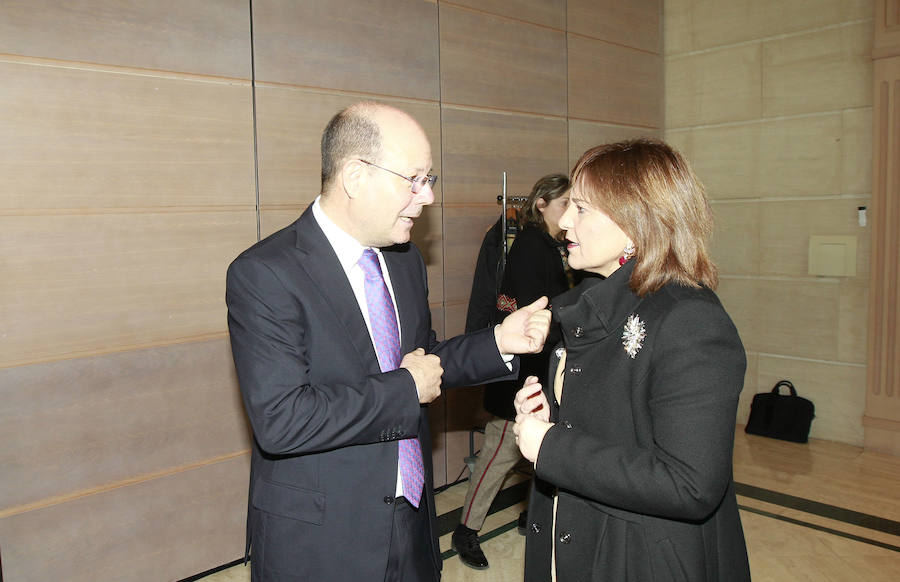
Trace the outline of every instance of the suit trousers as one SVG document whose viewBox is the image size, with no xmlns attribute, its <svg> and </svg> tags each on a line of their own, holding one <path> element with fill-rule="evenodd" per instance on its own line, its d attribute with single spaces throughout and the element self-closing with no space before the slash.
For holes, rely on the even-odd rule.
<svg viewBox="0 0 900 582">
<path fill-rule="evenodd" d="M 462 509 L 461 523 L 470 529 L 481 530 L 491 504 L 508 473 L 522 457 L 513 432 L 513 422 L 494 416 L 485 426 L 485 440 L 477 459 L 473 472 L 470 477 L 464 505 Z"/>
<path fill-rule="evenodd" d="M 438 582 L 440 578 L 432 559 L 431 542 L 432 536 L 428 520 L 428 509 L 426 505 L 426 496 L 423 494 L 421 507 L 415 508 L 403 497 L 396 498 L 394 502 L 393 524 L 385 578 L 385 582 Z"/>
</svg>

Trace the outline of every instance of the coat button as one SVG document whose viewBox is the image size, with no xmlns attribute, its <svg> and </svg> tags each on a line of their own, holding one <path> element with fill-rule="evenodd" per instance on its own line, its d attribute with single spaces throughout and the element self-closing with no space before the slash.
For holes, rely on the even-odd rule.
<svg viewBox="0 0 900 582">
<path fill-rule="evenodd" d="M 566 544 L 570 543 L 571 539 L 571 534 L 568 532 L 564 532 L 559 536 L 559 540 L 561 544 Z"/>
<path fill-rule="evenodd" d="M 533 523 L 532 522 L 531 527 L 532 530 L 534 534 L 540 533 L 541 529 L 541 525 L 538 523 Z"/>
<path fill-rule="evenodd" d="M 395 498 L 392 496 L 386 496 L 382 499 L 384 503 L 389 505 L 394 503 Z"/>
<path fill-rule="evenodd" d="M 566 350 L 562 347 L 560 347 L 555 350 L 555 355 L 557 359 L 561 359 Z"/>
<path fill-rule="evenodd" d="M 582 326 L 577 326 L 573 329 L 573 333 L 574 337 L 579 338 L 583 336 L 584 332 L 584 330 Z"/>
<path fill-rule="evenodd" d="M 573 427 L 573 426 L 570 421 L 565 421 L 564 420 L 563 425 L 566 429 L 572 429 Z"/>
<path fill-rule="evenodd" d="M 569 369 L 569 372 L 574 375 L 580 374 L 582 372 L 582 368 L 579 366 L 573 366 L 573 367 Z"/>
</svg>

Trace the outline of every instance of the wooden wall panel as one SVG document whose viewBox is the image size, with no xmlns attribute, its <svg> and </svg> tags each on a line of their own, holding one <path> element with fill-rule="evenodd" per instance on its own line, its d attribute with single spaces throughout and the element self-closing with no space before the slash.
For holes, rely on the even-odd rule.
<svg viewBox="0 0 900 582">
<path fill-rule="evenodd" d="M 444 107 L 442 115 L 443 131 L 444 176 L 443 176 L 445 204 L 495 204 L 497 195 L 501 193 L 502 173 L 505 169 L 508 174 L 507 190 L 509 194 L 527 194 L 536 180 L 549 172 L 567 172 L 566 120 L 561 119 Z"/>
<path fill-rule="evenodd" d="M 4 329 L 0 337 L 0 367 L 146 346 L 225 331 L 224 278 L 225 268 L 237 253 L 255 240 L 255 220 L 252 210 L 237 212 L 219 211 L 126 213 L 78 213 L 49 215 L 0 215 L 0 318 Z"/>
<path fill-rule="evenodd" d="M 575 33 L 606 41 L 655 53 L 661 53 L 662 0 L 632 0 L 628 2 L 617 0 L 567 0 L 567 19 L 569 32 Z"/>
<path fill-rule="evenodd" d="M 321 181 L 321 135 L 330 118 L 341 109 L 360 100 L 361 96 L 266 85 L 258 87 L 256 93 L 257 100 L 260 200 L 263 207 L 286 204 L 306 206 L 313 201 L 320 191 Z M 441 173 L 441 125 L 439 105 L 431 103 L 378 98 L 374 100 L 398 107 L 410 114 L 421 124 L 429 139 L 432 148 L 433 172 Z M 442 180 L 438 180 L 435 190 L 436 204 L 440 203 Z"/>
<path fill-rule="evenodd" d="M 464 331 L 466 305 L 470 294 L 476 259 L 485 233 L 500 215 L 500 205 L 473 207 L 446 207 L 444 211 L 445 261 L 445 301 L 450 305 L 463 304 L 462 312 L 457 311 L 453 314 L 460 319 L 448 320 L 447 331 L 452 336 Z"/>
<path fill-rule="evenodd" d="M 269 207 L 260 209 L 260 222 L 261 238 L 265 238 L 277 231 L 292 224 L 302 213 L 306 209 L 307 204 L 301 205 L 287 205 L 275 208 Z"/>
<path fill-rule="evenodd" d="M 302 2 L 291 0 L 256 0 L 253 4 L 256 76 L 259 81 L 365 92 L 375 94 L 438 100 L 438 24 L 436 3 L 419 0 L 343 0 L 338 8 L 332 0 L 310 0 Z"/>
<path fill-rule="evenodd" d="M 95 582 L 99 580 L 136 581 L 179 580 L 243 557 L 249 463 L 249 455 L 245 454 L 219 462 L 105 491 L 27 512 L 0 516 L 0 538 L 3 542 L 3 578 L 12 581 L 38 581 Z"/>
<path fill-rule="evenodd" d="M 4 194 L 0 199 L 0 213 L 3 208 L 93 208 L 218 206 L 254 203 L 251 90 L 248 83 L 202 82 L 185 78 L 151 76 L 40 65 L 34 61 L 12 62 L 0 62 L 0 77 L 4 78 L 0 101 L 5 120 L 0 126 L 0 175 L 4 184 Z"/>
<path fill-rule="evenodd" d="M 542 174 L 568 171 L 573 144 L 625 128 L 652 131 L 660 126 L 661 71 L 646 50 L 649 22 L 635 17 L 635 7 L 606 2 L 606 22 L 637 29 L 626 33 L 644 52 L 575 35 L 567 39 L 566 2 L 529 0 L 439 3 L 429 0 L 254 0 L 168 0 L 146 5 L 116 0 L 71 3 L 0 1 L 0 106 L 7 114 L 0 126 L 0 175 L 7 187 L 0 201 L 0 395 L 7 404 L 0 412 L 0 499 L 0 533 L 6 578 L 20 581 L 181 579 L 238 558 L 243 551 L 249 439 L 225 339 L 224 273 L 229 261 L 256 240 L 257 219 L 263 236 L 293 221 L 319 191 L 319 138 L 326 121 L 340 108 L 359 99 L 381 99 L 414 114 L 430 137 L 438 183 L 436 204 L 426 209 L 412 233 L 428 265 L 433 327 L 440 338 L 462 332 L 475 259 L 485 232 L 499 214 L 500 171 L 509 171 L 511 194 L 525 194 Z M 469 429 L 484 423 L 480 388 L 450 390 L 431 407 L 437 486 L 457 478 L 468 450 Z M 585 35 L 603 34 L 604 20 L 576 16 Z M 569 0 L 569 24 L 585 3 Z M 252 55 L 255 59 L 255 104 L 250 84 Z M 250 50 L 251 5 L 256 45 Z"/>
<path fill-rule="evenodd" d="M 568 124 L 568 169 L 572 168 L 584 152 L 596 145 L 641 137 L 661 137 L 662 131 L 658 129 L 600 123 L 578 120 L 570 120 Z"/>
<path fill-rule="evenodd" d="M 453 4 L 464 6 L 489 13 L 508 17 L 557 29 L 564 30 L 566 26 L 566 0 L 454 0 Z"/>
<path fill-rule="evenodd" d="M 152 2 L 93 1 L 63 2 L 51 0 L 4 0 L 0 5 L 0 53 L 133 67 L 166 71 L 177 71 L 245 79 L 250 79 L 250 22 L 247 0 L 159 0 Z"/>
<path fill-rule="evenodd" d="M 875 0 L 875 24 L 873 54 L 874 59 L 895 56 L 900 56 L 900 0 Z"/>
<path fill-rule="evenodd" d="M 446 413 L 446 439 L 445 448 L 447 479 L 451 482 L 469 475 L 464 459 L 469 455 L 469 438 L 471 429 L 484 426 L 491 416 L 483 407 L 484 386 L 471 386 L 469 387 L 460 387 L 444 390 L 442 398 Z M 451 336 L 463 333 L 467 307 L 467 303 L 454 303 L 447 306 L 447 317 L 448 323 L 447 334 Z M 475 449 L 478 450 L 483 442 L 483 437 L 476 433 L 475 438 Z"/>
<path fill-rule="evenodd" d="M 145 474 L 151 474 L 245 450 L 250 448 L 249 428 L 244 416 L 227 339 L 223 339 L 25 366 L 0 369 L 0 399 L 5 403 L 0 413 L 0 466 L 4 466 L 4 477 L 0 484 L 0 511 L 7 512 L 19 506 L 44 503 L 51 498 L 94 489 Z"/>
<path fill-rule="evenodd" d="M 876 58 L 874 68 L 874 93 L 873 188 L 871 205 L 872 227 L 872 248 L 868 328 L 867 387 L 865 415 L 863 419 L 866 448 L 896 455 L 900 454 L 900 330 L 900 227 L 900 54 L 891 57 Z M 900 37 L 896 37 L 897 44 L 893 47 L 900 53 Z"/>
<path fill-rule="evenodd" d="M 659 55 L 570 34 L 568 38 L 568 101 L 569 117 L 583 119 L 658 128 L 663 126 L 663 58 Z"/>
<path fill-rule="evenodd" d="M 445 275 L 443 208 L 436 204 L 424 208 L 422 214 L 415 221 L 411 236 L 411 240 L 421 252 L 426 263 L 429 293 L 429 304 L 434 305 L 440 304 L 444 301 Z"/>
<path fill-rule="evenodd" d="M 460 387 L 445 391 L 443 397 L 447 411 L 446 440 L 446 467 L 448 482 L 469 476 L 464 460 L 469 454 L 469 434 L 472 429 L 483 427 L 492 416 L 483 409 L 483 386 Z M 476 441 L 479 445 L 484 441 L 479 435 Z"/>
<path fill-rule="evenodd" d="M 561 115 L 566 115 L 566 41 L 564 32 L 505 18 L 475 12 L 442 4 L 440 15 L 440 57 L 441 99 L 443 103 L 471 105 L 517 111 Z"/>
</svg>

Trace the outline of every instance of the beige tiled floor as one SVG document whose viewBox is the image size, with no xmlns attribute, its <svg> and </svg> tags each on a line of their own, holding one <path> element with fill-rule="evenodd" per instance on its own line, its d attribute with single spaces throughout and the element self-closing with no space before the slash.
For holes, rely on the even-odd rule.
<svg viewBox="0 0 900 582">
<path fill-rule="evenodd" d="M 748 548 L 754 582 L 893 582 L 900 579 L 900 536 L 846 523 L 837 518 L 825 517 L 748 497 L 739 496 Z M 900 522 L 900 458 L 864 452 L 860 448 L 817 440 L 803 445 L 750 436 L 738 431 L 735 445 L 735 479 L 741 483 Z M 525 502 L 489 516 L 481 533 L 490 539 L 483 540 L 482 547 L 491 564 L 489 570 L 477 571 L 465 567 L 454 554 L 444 561 L 443 582 L 505 582 L 522 580 L 524 541 L 515 528 L 491 537 L 491 533 L 514 523 Z M 437 494 L 438 514 L 461 507 L 467 483 L 462 483 Z M 202 582 L 249 582 L 249 569 L 238 566 L 204 578 Z M 440 537 L 441 551 L 450 548 L 450 533 Z M 507 487 L 523 477 L 515 476 L 508 480 Z M 865 540 L 889 545 L 894 549 L 881 547 Z"/>
</svg>

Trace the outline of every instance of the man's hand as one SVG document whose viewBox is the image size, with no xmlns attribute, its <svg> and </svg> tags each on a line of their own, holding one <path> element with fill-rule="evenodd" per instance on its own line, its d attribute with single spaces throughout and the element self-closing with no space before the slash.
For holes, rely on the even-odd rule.
<svg viewBox="0 0 900 582">
<path fill-rule="evenodd" d="M 440 364 L 440 358 L 433 354 L 426 354 L 423 348 L 418 348 L 404 356 L 399 366 L 408 370 L 413 377 L 418 394 L 420 404 L 428 404 L 439 396 L 443 369 Z"/>
<path fill-rule="evenodd" d="M 551 319 L 551 312 L 545 308 L 548 303 L 548 297 L 541 297 L 533 303 L 521 308 L 507 316 L 499 326 L 495 327 L 495 338 L 500 354 L 513 354 L 536 353 L 540 352 L 548 335 Z"/>
</svg>

